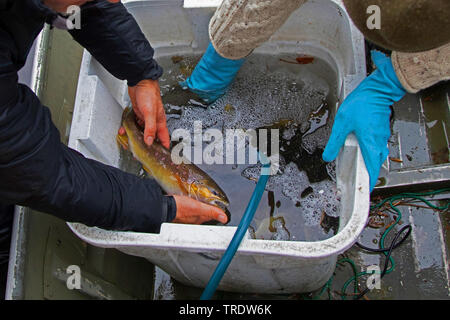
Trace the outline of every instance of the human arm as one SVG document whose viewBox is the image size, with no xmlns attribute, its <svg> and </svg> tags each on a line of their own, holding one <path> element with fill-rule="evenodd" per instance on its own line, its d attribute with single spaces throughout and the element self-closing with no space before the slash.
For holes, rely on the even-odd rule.
<svg viewBox="0 0 450 320">
<path fill-rule="evenodd" d="M 449 43 L 434 49 L 423 52 L 411 53 L 407 53 L 394 51 L 392 54 L 392 62 L 397 76 L 403 87 L 410 93 L 416 93 L 423 89 L 425 89 L 441 81 L 450 80 L 450 43 Z"/>
<path fill-rule="evenodd" d="M 225 94 L 244 62 L 246 57 L 256 48 L 269 39 L 285 22 L 294 11 L 303 4 L 306 0 L 285 0 L 265 1 L 251 0 L 247 1 L 231 0 L 224 0 L 214 13 L 209 25 L 209 33 L 211 42 L 202 58 L 189 78 L 180 84 L 184 89 L 188 89 L 195 93 L 207 103 L 212 103 Z"/>
<path fill-rule="evenodd" d="M 142 232 L 158 232 L 163 222 L 190 223 L 201 223 L 211 220 L 218 220 L 225 224 L 228 219 L 220 216 L 223 212 L 216 208 L 186 197 L 163 195 L 160 186 L 152 179 L 142 179 L 117 169 L 87 158 L 61 143 L 59 133 L 51 121 L 50 112 L 26 86 L 17 84 L 17 76 L 11 63 L 11 72 L 6 72 L 4 63 L 0 72 L 1 98 L 0 109 L 0 202 L 27 206 L 36 210 L 48 213 L 70 222 L 80 222 L 89 226 L 95 226 L 115 230 L 128 230 Z"/>
<path fill-rule="evenodd" d="M 7 33 L 0 31 L 0 119 L 0 201 L 4 203 L 23 205 L 44 212 L 49 213 L 67 221 L 84 223 L 88 225 L 117 230 L 131 230 L 145 232 L 157 232 L 163 222 L 171 221 L 175 217 L 176 207 L 174 199 L 163 195 L 159 186 L 151 180 L 143 180 L 134 176 L 92 160 L 87 159 L 80 154 L 61 143 L 59 133 L 51 120 L 50 112 L 29 88 L 18 83 L 17 68 L 14 62 L 14 42 Z"/>
<path fill-rule="evenodd" d="M 170 145 L 170 138 L 166 123 L 166 119 L 159 88 L 158 79 L 162 74 L 163 70 L 153 58 L 154 50 L 142 32 L 134 18 L 121 3 L 112 3 L 105 1 L 93 1 L 82 6 L 81 17 L 81 28 L 69 31 L 76 41 L 84 47 L 112 74 L 119 79 L 127 81 L 129 87 L 128 91 L 135 113 L 145 126 L 144 136 L 146 143 L 150 145 L 157 137 L 167 149 Z"/>
</svg>

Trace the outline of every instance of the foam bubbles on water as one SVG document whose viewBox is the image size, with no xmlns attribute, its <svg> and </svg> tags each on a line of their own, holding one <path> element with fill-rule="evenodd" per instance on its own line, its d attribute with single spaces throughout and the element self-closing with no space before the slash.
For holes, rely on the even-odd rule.
<svg viewBox="0 0 450 320">
<path fill-rule="evenodd" d="M 281 189 L 282 194 L 296 204 L 305 220 L 305 224 L 309 226 L 318 225 L 323 213 L 332 217 L 337 217 L 339 214 L 339 198 L 335 183 L 330 180 L 326 180 L 315 183 L 310 183 L 305 172 L 299 170 L 295 164 L 290 163 L 283 167 L 283 174 L 276 175 L 270 177 L 266 186 L 266 191 L 274 191 Z M 242 170 L 242 176 L 251 180 L 257 181 L 260 175 L 261 169 L 261 165 L 255 165 Z M 302 197 L 302 195 L 308 188 L 312 189 L 306 196 Z"/>
<path fill-rule="evenodd" d="M 197 98 L 179 86 L 177 81 L 184 81 L 200 57 L 184 57 L 183 61 L 175 63 L 161 61 L 166 71 L 161 81 L 161 91 L 166 110 L 176 110 L 176 116 L 168 117 L 168 127 L 170 132 L 181 128 L 193 133 L 194 121 L 201 121 L 203 130 L 213 128 L 221 130 L 224 134 L 226 129 L 254 129 L 269 126 L 282 120 L 293 120 L 292 124 L 283 130 L 281 138 L 287 141 L 285 148 L 293 147 L 290 140 L 299 132 L 304 133 L 309 130 L 309 116 L 327 102 L 330 107 L 335 105 L 334 89 L 329 86 L 334 80 L 325 80 L 323 76 L 330 72 L 328 67 L 320 68 L 321 61 L 317 59 L 314 66 L 295 66 L 280 62 L 278 57 L 253 54 L 246 62 L 226 94 L 210 106 L 195 103 Z M 324 216 L 338 217 L 340 205 L 335 183 L 335 162 L 325 165 L 330 178 L 319 182 L 311 183 L 305 171 L 300 170 L 295 163 L 286 163 L 281 157 L 280 162 L 281 174 L 270 177 L 265 190 L 280 193 L 292 202 L 291 208 L 286 213 L 286 229 L 291 233 L 291 240 L 315 240 L 330 236 L 330 234 L 306 237 L 300 229 L 306 227 L 317 228 Z M 331 120 L 326 125 L 303 137 L 301 147 L 311 154 L 325 147 L 331 130 Z M 261 165 L 240 166 L 241 172 L 235 172 L 245 178 L 257 182 L 261 172 Z M 292 222 L 302 220 L 304 225 L 300 226 Z M 278 235 L 271 235 L 272 239 L 278 239 Z M 322 74 L 316 70 L 323 70 Z"/>
<path fill-rule="evenodd" d="M 208 107 L 206 113 L 203 108 L 193 105 L 185 106 L 181 121 L 168 121 L 169 131 L 178 128 L 190 129 L 194 121 L 201 119 L 205 128 L 213 127 L 222 129 L 235 128 L 242 129 L 257 128 L 271 124 L 282 119 L 294 119 L 298 123 L 306 122 L 309 113 L 319 107 L 329 94 L 330 89 L 326 81 L 311 72 L 306 71 L 296 75 L 289 74 L 284 65 L 280 64 L 279 68 L 267 73 L 262 66 L 266 65 L 266 56 L 255 55 L 247 61 L 230 87 L 226 95 Z M 161 88 L 163 96 L 176 90 L 176 78 L 173 73 L 167 75 Z M 183 97 L 180 97 L 178 102 L 182 103 Z M 293 77 L 288 79 L 286 73 Z M 180 91 L 177 96 L 183 95 Z M 172 87 L 168 84 L 172 82 Z"/>
</svg>

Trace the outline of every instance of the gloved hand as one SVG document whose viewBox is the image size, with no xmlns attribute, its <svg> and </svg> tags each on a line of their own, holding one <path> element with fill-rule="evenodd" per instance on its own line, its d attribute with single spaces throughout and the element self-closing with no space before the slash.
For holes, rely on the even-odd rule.
<svg viewBox="0 0 450 320">
<path fill-rule="evenodd" d="M 346 99 L 338 109 L 330 138 L 326 147 L 323 153 L 323 160 L 329 162 L 334 160 L 343 146 L 347 136 L 351 133 L 355 134 L 359 143 L 362 153 L 370 178 L 370 191 L 372 191 L 376 184 L 382 164 L 386 159 L 389 152 L 388 147 L 388 140 L 391 134 L 390 129 L 390 117 L 391 113 L 390 106 L 401 99 L 406 93 L 397 77 L 390 59 L 380 52 L 376 51 L 372 51 L 372 59 L 378 68 L 358 86 Z"/>
<path fill-rule="evenodd" d="M 235 60 L 227 59 L 219 55 L 215 50 L 212 44 L 210 43 L 205 53 L 195 68 L 191 76 L 184 82 L 180 82 L 180 86 L 184 89 L 188 89 L 195 93 L 208 104 L 212 103 L 225 94 L 229 86 L 232 82 L 245 60 L 246 59 Z"/>
<path fill-rule="evenodd" d="M 170 146 L 170 137 L 167 126 L 165 112 L 161 98 L 159 85 L 157 80 L 142 80 L 135 86 L 128 88 L 128 91 L 134 112 L 138 118 L 144 125 L 144 140 L 149 147 L 157 137 L 163 146 L 168 149 Z M 124 128 L 119 128 L 119 134 L 124 133 Z"/>
<path fill-rule="evenodd" d="M 186 196 L 182 196 L 174 195 L 175 202 L 177 207 L 175 219 L 171 222 L 175 223 L 200 224 L 213 220 L 216 220 L 224 224 L 228 223 L 228 218 L 226 214 L 220 209 L 214 206 L 206 204 L 202 202 L 198 201 Z"/>
</svg>

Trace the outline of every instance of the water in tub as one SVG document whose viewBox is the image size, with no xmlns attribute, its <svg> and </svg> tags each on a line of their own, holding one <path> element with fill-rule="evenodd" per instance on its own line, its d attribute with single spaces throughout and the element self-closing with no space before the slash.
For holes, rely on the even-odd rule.
<svg viewBox="0 0 450 320">
<path fill-rule="evenodd" d="M 251 236 L 256 239 L 291 241 L 319 241 L 333 236 L 338 231 L 339 199 L 335 182 L 335 164 L 323 162 L 321 155 L 331 132 L 332 121 L 337 100 L 336 73 L 326 62 L 318 58 L 310 59 L 291 54 L 278 55 L 253 54 L 247 60 L 226 95 L 211 105 L 205 105 L 195 95 L 181 89 L 178 82 L 186 79 L 193 70 L 200 56 L 180 56 L 164 57 L 157 59 L 165 71 L 160 81 L 162 97 L 167 114 L 169 131 L 173 133 L 177 129 L 185 129 L 192 133 L 192 145 L 194 140 L 193 134 L 195 121 L 201 121 L 202 133 L 212 128 L 221 130 L 225 141 L 227 129 L 269 129 L 279 129 L 280 172 L 270 177 L 265 192 L 249 229 Z M 243 164 L 196 164 L 209 174 L 226 193 L 230 201 L 231 219 L 229 225 L 238 226 L 260 174 L 261 165 L 247 162 Z M 122 169 L 146 176 L 140 166 L 126 152 L 122 152 Z M 212 142 L 203 142 L 203 151 L 208 145 Z"/>
</svg>

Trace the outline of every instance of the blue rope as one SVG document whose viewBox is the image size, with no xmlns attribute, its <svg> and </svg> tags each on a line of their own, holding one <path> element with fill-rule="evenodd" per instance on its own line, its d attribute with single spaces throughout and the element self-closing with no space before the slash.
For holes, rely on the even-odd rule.
<svg viewBox="0 0 450 320">
<path fill-rule="evenodd" d="M 264 163 L 261 171 L 261 175 L 258 181 L 248 205 L 237 229 L 228 247 L 219 263 L 209 281 L 200 298 L 200 300 L 209 300 L 216 290 L 234 256 L 252 220 L 260 202 L 270 175 L 270 163 L 266 157 L 261 154 L 259 154 L 262 163 Z"/>
</svg>

